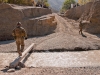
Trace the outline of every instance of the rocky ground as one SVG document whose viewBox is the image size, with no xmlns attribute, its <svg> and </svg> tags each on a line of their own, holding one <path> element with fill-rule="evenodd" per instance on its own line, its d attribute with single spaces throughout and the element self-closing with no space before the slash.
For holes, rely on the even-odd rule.
<svg viewBox="0 0 100 75">
<path fill-rule="evenodd" d="M 38 67 L 40 68 L 36 67 L 38 68 L 24 68 L 20 70 L 15 71 L 17 72 L 9 73 L 6 72 L 2 69 L 0 69 L 1 70 L 0 73 L 2 75 L 100 75 L 100 67 L 85 67 L 77 68 L 79 67 L 68 68 L 64 68 L 50 67 Z"/>
<path fill-rule="evenodd" d="M 78 27 L 78 23 L 73 20 L 72 20 L 65 18 L 65 19 L 61 17 L 56 14 L 55 14 L 57 22 L 58 22 L 58 25 L 55 31 L 55 33 L 45 36 L 38 37 L 34 37 L 28 38 L 29 39 L 25 41 L 26 47 L 25 45 L 25 50 L 31 43 L 35 43 L 36 45 L 34 49 L 34 51 L 38 52 L 45 51 L 43 52 L 50 50 L 48 51 L 55 52 L 70 51 L 80 51 L 84 50 L 82 51 L 93 50 L 99 50 L 100 46 L 100 42 L 99 35 L 94 35 L 84 32 L 83 31 L 84 35 L 80 35 L 78 31 L 79 31 Z M 0 74 L 5 75 L 20 75 L 18 74 L 23 75 L 100 75 L 100 69 L 99 65 L 98 67 L 75 67 L 69 68 L 53 67 L 44 67 L 28 68 L 30 67 L 22 69 L 17 71 L 13 73 L 7 73 L 5 69 L 4 71 L 4 67 L 3 65 L 0 69 Z M 14 41 L 15 40 L 10 40 L 12 41 L 0 41 L 0 52 L 3 53 L 16 53 L 16 45 Z"/>
</svg>

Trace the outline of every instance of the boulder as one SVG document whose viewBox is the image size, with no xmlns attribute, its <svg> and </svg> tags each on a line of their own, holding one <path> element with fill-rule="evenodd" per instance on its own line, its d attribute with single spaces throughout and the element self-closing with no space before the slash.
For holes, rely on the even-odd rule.
<svg viewBox="0 0 100 75">
<path fill-rule="evenodd" d="M 27 29 L 29 30 L 27 30 L 30 36 L 41 36 L 49 34 L 53 32 L 54 32 L 54 31 L 56 28 L 57 23 L 55 19 L 54 15 L 47 15 L 45 16 L 44 16 L 36 18 L 29 19 L 28 22 L 29 27 Z M 31 29 L 33 30 L 30 30 Z"/>
</svg>

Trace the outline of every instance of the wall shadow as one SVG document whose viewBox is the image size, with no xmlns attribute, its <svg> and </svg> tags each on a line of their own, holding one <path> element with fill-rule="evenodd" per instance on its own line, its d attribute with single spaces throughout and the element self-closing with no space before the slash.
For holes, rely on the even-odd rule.
<svg viewBox="0 0 100 75">
<path fill-rule="evenodd" d="M 0 41 L 0 45 L 4 44 L 8 44 L 14 42 L 16 40 L 8 40 L 6 41 Z"/>
</svg>

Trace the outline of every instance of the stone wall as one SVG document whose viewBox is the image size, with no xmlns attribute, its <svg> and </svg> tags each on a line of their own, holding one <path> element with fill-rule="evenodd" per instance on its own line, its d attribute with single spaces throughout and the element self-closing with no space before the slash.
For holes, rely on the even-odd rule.
<svg viewBox="0 0 100 75">
<path fill-rule="evenodd" d="M 57 23 L 56 23 L 54 15 L 53 16 L 51 10 L 46 8 L 37 7 L 29 6 L 20 6 L 8 4 L 0 4 L 0 40 L 8 40 L 13 38 L 11 34 L 13 29 L 16 27 L 16 23 L 20 21 L 21 23 L 22 21 L 22 25 L 26 30 L 28 34 L 28 36 L 35 36 L 39 35 L 38 36 L 52 33 L 56 27 Z M 36 19 L 37 21 L 39 18 L 40 20 L 36 23 Z M 46 17 L 42 17 L 43 15 Z M 42 20 L 41 17 L 43 18 Z M 50 13 L 51 15 L 49 15 Z M 46 16 L 47 15 L 49 16 Z"/>
</svg>

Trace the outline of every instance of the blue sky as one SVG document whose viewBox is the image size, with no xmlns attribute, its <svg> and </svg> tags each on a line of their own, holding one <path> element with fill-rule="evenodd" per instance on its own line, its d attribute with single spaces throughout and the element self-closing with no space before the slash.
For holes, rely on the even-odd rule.
<svg viewBox="0 0 100 75">
<path fill-rule="evenodd" d="M 74 0 L 77 1 L 79 0 Z"/>
</svg>

